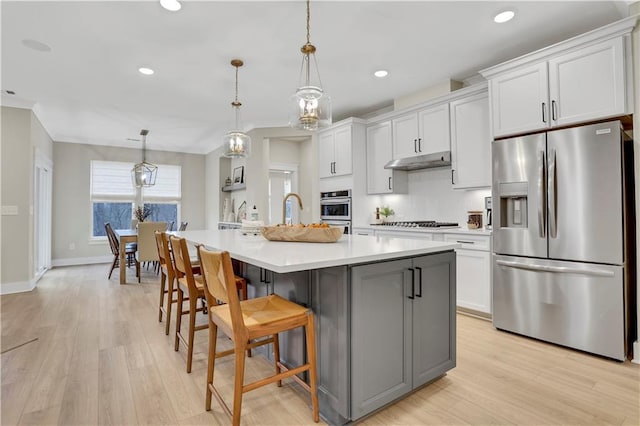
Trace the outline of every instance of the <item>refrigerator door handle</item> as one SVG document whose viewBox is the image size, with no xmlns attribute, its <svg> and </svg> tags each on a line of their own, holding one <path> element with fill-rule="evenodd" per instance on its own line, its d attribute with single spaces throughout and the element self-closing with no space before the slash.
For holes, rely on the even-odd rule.
<svg viewBox="0 0 640 426">
<path fill-rule="evenodd" d="M 548 200 L 549 234 L 551 238 L 557 238 L 557 218 L 556 195 L 556 150 L 554 149 L 549 153 L 548 164 L 548 182 L 547 186 Z"/>
<path fill-rule="evenodd" d="M 539 236 L 542 238 L 546 238 L 546 224 L 545 222 L 546 204 L 545 171 L 545 151 L 541 150 L 538 158 L 539 162 L 538 167 L 539 168 L 538 173 L 539 176 L 538 181 L 538 191 L 539 195 L 538 212 L 538 218 Z"/>
<path fill-rule="evenodd" d="M 582 275 L 606 277 L 612 277 L 615 275 L 613 271 L 593 268 L 586 269 L 567 267 L 533 264 L 523 263 L 515 261 L 496 260 L 497 265 L 527 270 L 545 272 L 578 274 Z"/>
</svg>

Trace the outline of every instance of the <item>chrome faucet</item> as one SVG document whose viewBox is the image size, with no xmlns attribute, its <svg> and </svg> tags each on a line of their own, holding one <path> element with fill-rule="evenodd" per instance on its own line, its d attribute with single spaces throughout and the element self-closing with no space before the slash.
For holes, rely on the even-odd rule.
<svg viewBox="0 0 640 426">
<path fill-rule="evenodd" d="M 293 196 L 297 198 L 300 210 L 303 210 L 303 204 L 300 195 L 296 193 L 292 192 L 285 195 L 283 201 L 282 220 L 282 224 L 286 224 L 286 202 L 289 197 Z"/>
</svg>

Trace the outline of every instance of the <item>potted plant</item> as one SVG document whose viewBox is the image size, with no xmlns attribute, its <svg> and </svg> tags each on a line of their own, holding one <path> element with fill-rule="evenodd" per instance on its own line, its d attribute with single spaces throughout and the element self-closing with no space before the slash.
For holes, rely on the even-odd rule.
<svg viewBox="0 0 640 426">
<path fill-rule="evenodd" d="M 139 206 L 135 208 L 134 213 L 135 216 L 139 223 L 140 222 L 144 222 L 145 219 L 150 216 L 152 212 L 150 207 L 149 207 L 145 205 L 143 207 Z"/>
<path fill-rule="evenodd" d="M 388 206 L 384 206 L 380 208 L 380 215 L 383 216 L 383 222 L 387 222 L 389 219 L 389 217 L 394 215 L 395 213 L 393 209 L 392 209 Z"/>
</svg>

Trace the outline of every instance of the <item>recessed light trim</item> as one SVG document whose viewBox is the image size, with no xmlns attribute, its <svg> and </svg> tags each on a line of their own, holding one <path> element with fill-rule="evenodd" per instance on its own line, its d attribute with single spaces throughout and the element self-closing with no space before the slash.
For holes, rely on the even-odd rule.
<svg viewBox="0 0 640 426">
<path fill-rule="evenodd" d="M 167 10 L 172 11 L 178 11 L 181 9 L 181 5 L 179 1 L 175 0 L 160 0 L 160 2 L 161 6 Z"/>
<path fill-rule="evenodd" d="M 389 75 L 387 70 L 378 70 L 374 72 L 374 76 L 379 78 L 383 78 Z"/>
<path fill-rule="evenodd" d="M 140 67 L 138 70 L 141 74 L 146 75 L 152 75 L 156 72 L 152 69 L 147 67 Z"/>
<path fill-rule="evenodd" d="M 36 40 L 30 39 L 25 39 L 21 41 L 24 46 L 37 51 L 44 52 L 51 52 L 51 47 L 46 44 Z"/>
<path fill-rule="evenodd" d="M 514 18 L 515 14 L 515 12 L 511 10 L 507 10 L 497 14 L 494 18 L 494 22 L 497 23 L 505 23 L 509 21 Z"/>
</svg>

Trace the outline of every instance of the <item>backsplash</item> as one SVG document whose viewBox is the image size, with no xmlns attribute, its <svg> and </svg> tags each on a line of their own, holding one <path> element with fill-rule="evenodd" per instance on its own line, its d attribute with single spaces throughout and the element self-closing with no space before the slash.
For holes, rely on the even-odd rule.
<svg viewBox="0 0 640 426">
<path fill-rule="evenodd" d="M 369 225 L 375 217 L 375 208 L 380 206 L 387 205 L 395 211 L 395 220 L 430 220 L 458 222 L 462 226 L 466 226 L 468 210 L 484 210 L 484 198 L 491 195 L 490 188 L 474 190 L 453 190 L 451 183 L 451 168 L 441 168 L 408 172 L 408 194 L 353 196 L 353 208 L 352 219 L 354 227 Z"/>
</svg>

